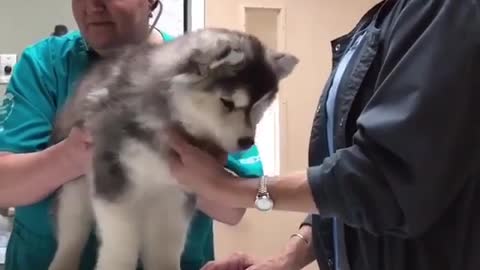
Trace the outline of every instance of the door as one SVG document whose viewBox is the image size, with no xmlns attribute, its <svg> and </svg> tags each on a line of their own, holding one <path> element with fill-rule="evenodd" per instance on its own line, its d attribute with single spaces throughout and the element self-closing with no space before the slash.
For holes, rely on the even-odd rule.
<svg viewBox="0 0 480 270">
<path fill-rule="evenodd" d="M 209 0 L 205 0 L 205 26 L 231 28 L 249 32 L 256 35 L 269 46 L 295 54 L 301 61 L 292 75 L 282 82 L 278 102 L 272 107 L 260 126 L 260 131 L 258 144 L 264 161 L 267 165 L 267 173 L 284 173 L 304 169 L 307 165 L 308 142 L 312 120 L 318 100 L 331 67 L 331 40 L 350 31 L 363 14 L 378 1 L 375 0 Z M 304 214 L 274 211 L 266 214 L 250 209 L 243 221 L 237 226 L 231 226 L 215 223 L 215 235 L 216 253 L 218 258 L 226 256 L 235 251 L 242 251 L 260 256 L 267 256 L 277 254 L 304 218 Z M 317 265 L 311 264 L 308 269 L 315 269 Z"/>
</svg>

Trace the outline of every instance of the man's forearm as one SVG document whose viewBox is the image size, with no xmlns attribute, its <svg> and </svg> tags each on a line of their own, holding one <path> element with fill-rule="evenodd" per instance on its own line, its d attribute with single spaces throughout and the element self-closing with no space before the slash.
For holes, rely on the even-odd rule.
<svg viewBox="0 0 480 270">
<path fill-rule="evenodd" d="M 197 202 L 197 208 L 212 218 L 223 223 L 231 225 L 235 225 L 239 223 L 243 217 L 247 209 L 241 208 L 232 208 L 224 205 L 217 202 L 208 200 L 201 198 L 199 198 Z"/>
<path fill-rule="evenodd" d="M 310 225 L 303 225 L 298 232 L 298 236 L 292 236 L 288 242 L 282 254 L 292 268 L 293 269 L 301 269 L 311 263 L 315 258 L 312 240 L 312 229 Z"/>
<path fill-rule="evenodd" d="M 310 213 L 318 213 L 307 178 L 307 173 L 304 171 L 285 176 L 273 177 L 269 178 L 268 185 L 268 190 L 275 204 L 274 209 L 279 210 L 292 211 Z M 260 179 L 245 179 L 245 181 L 225 181 L 227 186 L 222 189 L 224 191 L 219 194 L 211 194 L 215 200 L 224 202 L 232 207 L 245 208 L 253 208 L 255 199 L 258 189 Z"/>
<path fill-rule="evenodd" d="M 46 197 L 67 181 L 76 178 L 82 174 L 79 168 L 75 168 L 65 157 L 64 152 L 66 147 L 62 142 L 41 152 L 21 154 L 6 153 L 0 154 L 0 207 L 14 207 L 22 205 L 26 205 L 34 203 Z"/>
</svg>

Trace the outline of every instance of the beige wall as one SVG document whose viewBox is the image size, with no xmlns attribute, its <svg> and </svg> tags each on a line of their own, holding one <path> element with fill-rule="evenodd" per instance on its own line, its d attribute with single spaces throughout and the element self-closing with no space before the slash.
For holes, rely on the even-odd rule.
<svg viewBox="0 0 480 270">
<path fill-rule="evenodd" d="M 254 33 L 270 46 L 293 53 L 301 59 L 293 75 L 281 84 L 280 103 L 280 171 L 284 173 L 304 169 L 307 165 L 308 142 L 312 120 L 321 91 L 331 69 L 331 54 L 330 41 L 338 36 L 350 31 L 363 14 L 378 1 L 371 0 L 216 0 L 206 0 L 206 26 L 228 27 Z M 231 227 L 216 223 L 216 252 L 218 257 L 223 257 L 235 251 L 243 251 L 262 256 L 268 256 L 278 253 L 282 247 L 304 218 L 304 214 L 281 212 L 262 214 L 251 209 L 239 226 Z M 314 269 L 317 267 L 313 264 L 309 268 Z"/>
</svg>

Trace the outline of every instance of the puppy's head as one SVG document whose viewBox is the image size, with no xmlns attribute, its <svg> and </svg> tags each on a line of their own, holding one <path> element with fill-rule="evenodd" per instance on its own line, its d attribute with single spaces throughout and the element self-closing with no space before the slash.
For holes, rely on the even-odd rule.
<svg viewBox="0 0 480 270">
<path fill-rule="evenodd" d="M 246 33 L 221 29 L 207 29 L 188 35 L 184 41 L 187 48 L 192 48 L 182 65 L 178 68 L 179 72 L 173 78 L 171 84 L 171 102 L 174 112 L 174 117 L 192 137 L 212 143 L 228 152 L 234 152 L 248 149 L 254 144 L 256 126 L 261 119 L 265 111 L 275 98 L 279 88 L 279 82 L 290 74 L 298 62 L 297 58 L 290 54 L 277 52 L 268 48 L 255 37 Z"/>
</svg>

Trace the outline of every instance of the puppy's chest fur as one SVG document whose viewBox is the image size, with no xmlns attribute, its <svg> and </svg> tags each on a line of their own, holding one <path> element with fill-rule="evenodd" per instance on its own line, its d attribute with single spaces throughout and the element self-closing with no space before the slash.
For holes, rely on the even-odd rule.
<svg viewBox="0 0 480 270">
<path fill-rule="evenodd" d="M 165 223 L 168 218 L 179 221 L 187 222 L 194 208 L 195 202 L 194 196 L 184 193 L 179 187 L 176 181 L 171 174 L 167 162 L 168 149 L 162 135 L 164 128 L 172 123 L 165 112 L 162 117 L 151 117 L 147 114 L 135 112 L 135 110 L 124 110 L 128 113 L 114 113 L 106 111 L 106 117 L 102 117 L 94 131 L 94 136 L 96 143 L 93 164 L 93 169 L 95 176 L 92 180 L 93 196 L 117 204 L 128 204 L 142 211 L 149 208 L 158 209 L 167 211 Z M 180 219 L 173 218 L 172 215 L 178 215 Z"/>
<path fill-rule="evenodd" d="M 179 188 L 169 170 L 165 156 L 158 148 L 159 146 L 149 141 L 143 141 L 139 138 L 124 136 L 120 139 L 116 159 L 95 161 L 95 178 L 90 179 L 93 183 L 93 196 L 98 200 L 106 201 L 106 205 L 114 205 L 123 209 L 128 209 L 131 213 L 130 221 L 139 223 L 139 233 L 149 227 L 155 227 L 158 231 L 156 235 L 164 233 L 181 235 L 185 233 L 184 228 L 189 222 L 195 206 L 195 197 L 184 192 Z M 97 211 L 107 218 L 112 213 Z M 165 228 L 178 228 L 178 232 L 174 232 Z M 153 215 L 159 218 L 152 219 Z"/>
<path fill-rule="evenodd" d="M 165 150 L 155 143 L 151 141 L 146 141 L 135 137 L 124 136 L 119 139 L 111 138 L 112 141 L 119 140 L 119 142 L 114 142 L 116 149 L 97 149 L 96 159 L 94 161 L 95 178 L 93 180 L 94 196 L 116 203 L 128 202 L 145 204 L 158 202 L 167 203 L 171 202 L 171 206 L 179 205 L 183 207 L 179 209 L 184 214 L 191 212 L 192 205 L 186 203 L 186 198 L 190 199 L 176 184 L 175 180 L 171 174 L 167 164 Z"/>
<path fill-rule="evenodd" d="M 96 170 L 97 177 L 93 179 L 95 191 L 93 195 L 112 204 L 120 206 L 125 209 L 131 209 L 132 221 L 140 222 L 139 230 L 144 230 L 150 226 L 160 231 L 154 235 L 169 234 L 181 235 L 185 234 L 185 227 L 189 222 L 195 206 L 195 197 L 184 192 L 176 185 L 167 165 L 164 155 L 160 155 L 157 149 L 153 148 L 152 144 L 133 137 L 124 137 L 118 150 L 118 162 L 121 175 L 118 179 L 109 179 L 107 175 L 113 175 L 112 173 L 101 175 L 101 169 Z M 108 170 L 111 165 L 103 161 L 96 165 Z M 165 228 L 178 228 L 177 232 Z M 153 215 L 159 217 L 152 219 Z M 106 211 L 106 215 L 111 214 Z M 167 235 L 160 238 L 169 237 Z"/>
<path fill-rule="evenodd" d="M 143 98 L 136 97 L 132 98 L 124 98 L 120 104 L 111 101 L 107 101 L 109 108 L 100 111 L 90 125 L 95 143 L 94 158 L 92 168 L 95 174 L 93 181 L 93 195 L 112 202 L 126 200 L 130 197 L 138 197 L 135 201 L 142 200 L 150 200 L 156 198 L 168 201 L 170 197 L 177 195 L 181 200 L 185 198 L 169 171 L 166 158 L 169 150 L 166 146 L 164 132 L 165 128 L 172 125 L 172 120 L 170 116 L 168 101 L 165 95 L 159 95 L 156 99 L 155 106 L 148 106 Z M 170 196 L 163 198 L 163 190 L 171 191 Z M 116 100 L 114 96 L 110 100 Z"/>
</svg>

